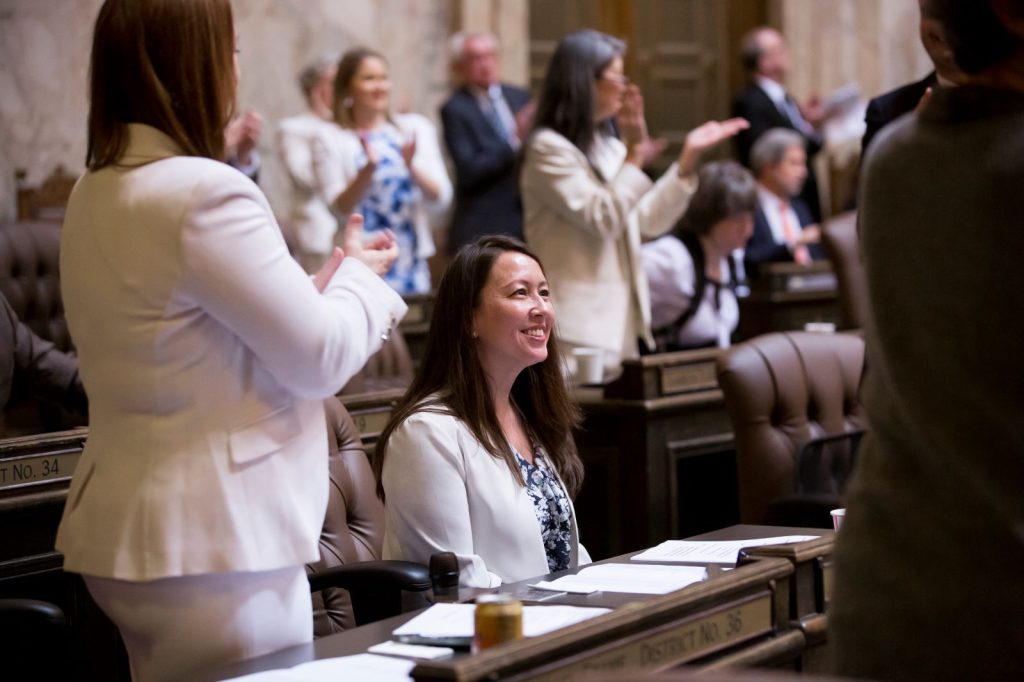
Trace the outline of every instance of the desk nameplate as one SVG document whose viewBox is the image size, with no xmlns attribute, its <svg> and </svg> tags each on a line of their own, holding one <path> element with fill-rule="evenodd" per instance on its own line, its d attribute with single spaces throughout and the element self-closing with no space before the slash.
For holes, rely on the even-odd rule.
<svg viewBox="0 0 1024 682">
<path fill-rule="evenodd" d="M 391 416 L 391 408 L 381 410 L 358 413 L 351 414 L 354 423 L 361 436 L 378 434 L 383 430 Z"/>
<path fill-rule="evenodd" d="M 65 479 L 70 479 L 82 455 L 81 450 L 76 448 L 62 451 L 40 453 L 8 458 L 0 459 L 0 490 L 6 490 Z"/>
<path fill-rule="evenodd" d="M 717 373 L 715 362 L 708 362 L 660 367 L 659 379 L 661 395 L 669 395 L 681 392 L 714 389 L 718 387 Z"/>
<path fill-rule="evenodd" d="M 772 598 L 769 592 L 744 601 L 727 605 L 705 614 L 684 621 L 663 626 L 654 632 L 639 635 L 629 640 L 617 642 L 610 647 L 583 653 L 569 659 L 554 670 L 528 672 L 527 678 L 549 682 L 583 679 L 595 673 L 606 673 L 621 670 L 662 670 L 699 658 L 744 641 L 772 632 Z"/>
</svg>

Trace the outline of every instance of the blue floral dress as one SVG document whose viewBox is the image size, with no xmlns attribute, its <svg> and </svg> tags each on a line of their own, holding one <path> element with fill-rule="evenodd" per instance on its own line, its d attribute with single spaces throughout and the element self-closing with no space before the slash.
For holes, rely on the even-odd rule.
<svg viewBox="0 0 1024 682">
<path fill-rule="evenodd" d="M 417 204 L 423 199 L 402 156 L 403 135 L 400 130 L 390 124 L 366 134 L 367 140 L 380 158 L 373 176 L 373 184 L 355 210 L 364 216 L 364 229 L 367 234 L 390 228 L 395 235 L 400 255 L 384 278 L 391 287 L 402 294 L 427 293 L 431 288 L 430 272 L 426 260 L 417 256 L 418 245 L 414 224 L 414 214 Z M 367 164 L 366 153 L 360 150 L 356 163 L 359 169 Z"/>
<path fill-rule="evenodd" d="M 540 527 L 550 573 L 569 568 L 571 559 L 572 525 L 572 514 L 570 501 L 556 474 L 547 461 L 542 449 L 538 448 L 534 455 L 534 463 L 530 464 L 513 448 L 516 459 L 526 485 L 526 490 L 533 504 Z"/>
</svg>

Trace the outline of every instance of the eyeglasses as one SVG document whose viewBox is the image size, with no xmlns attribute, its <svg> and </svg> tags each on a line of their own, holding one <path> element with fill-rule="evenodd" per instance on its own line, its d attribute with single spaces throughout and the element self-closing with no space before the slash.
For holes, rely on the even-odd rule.
<svg viewBox="0 0 1024 682">
<path fill-rule="evenodd" d="M 623 74 L 613 73 L 601 73 L 600 78 L 617 84 L 623 86 L 628 86 L 630 82 L 629 78 Z"/>
</svg>

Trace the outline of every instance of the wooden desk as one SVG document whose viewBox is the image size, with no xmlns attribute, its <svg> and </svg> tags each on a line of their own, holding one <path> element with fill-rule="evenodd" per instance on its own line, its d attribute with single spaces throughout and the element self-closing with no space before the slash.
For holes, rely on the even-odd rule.
<svg viewBox="0 0 1024 682">
<path fill-rule="evenodd" d="M 793 663 L 802 654 L 805 637 L 788 616 L 794 563 L 780 557 L 766 557 L 705 582 L 668 595 L 630 595 L 607 593 L 562 596 L 545 602 L 615 608 L 612 613 L 539 637 L 505 645 L 476 655 L 463 654 L 441 661 L 419 663 L 413 674 L 416 680 L 541 679 L 585 678 L 595 671 L 628 669 L 655 672 L 686 663 L 712 665 L 721 660 L 742 660 L 748 664 L 772 665 Z M 315 659 L 363 653 L 370 645 L 390 639 L 393 630 L 416 614 L 410 613 L 220 669 L 206 679 L 219 679 L 292 666 Z M 755 526 L 736 526 L 694 538 L 727 540 L 746 539 L 779 535 L 821 533 L 802 529 Z M 501 591 L 518 592 L 534 579 L 504 586 Z M 608 561 L 629 562 L 629 554 Z M 545 577 L 552 578 L 572 572 L 568 571 Z M 831 539 L 820 541 L 831 547 Z"/>
<path fill-rule="evenodd" d="M 831 264 L 827 261 L 817 261 L 805 267 L 794 263 L 769 263 L 761 265 L 756 277 L 751 282 L 750 294 L 739 299 L 740 318 L 736 338 L 744 339 L 775 331 L 787 331 L 801 329 L 809 322 L 825 322 L 835 324 L 838 329 L 842 322 L 839 305 L 837 284 Z"/>
<path fill-rule="evenodd" d="M 623 377 L 602 389 L 581 387 L 576 394 L 584 414 L 584 422 L 575 439 L 586 470 L 583 488 L 575 503 L 583 543 L 596 559 L 652 546 L 668 538 L 688 536 L 735 524 L 739 519 L 735 455 L 731 426 L 713 368 L 718 350 L 653 355 L 623 363 Z"/>
<path fill-rule="evenodd" d="M 414 366 L 418 367 L 419 363 L 423 356 L 427 337 L 433 312 L 434 293 L 407 295 L 403 297 L 408 306 L 408 311 L 400 323 L 399 327 L 409 348 L 410 354 L 413 359 Z"/>
</svg>

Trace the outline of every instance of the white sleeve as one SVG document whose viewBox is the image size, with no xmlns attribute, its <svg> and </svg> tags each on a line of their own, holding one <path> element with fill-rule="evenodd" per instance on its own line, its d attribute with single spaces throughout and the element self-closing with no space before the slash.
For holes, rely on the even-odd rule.
<svg viewBox="0 0 1024 682">
<path fill-rule="evenodd" d="M 252 351 L 278 382 L 299 396 L 321 399 L 338 391 L 382 345 L 382 338 L 405 313 L 406 305 L 396 293 L 362 263 L 351 258 L 345 260 L 321 295 L 301 267 L 290 257 L 273 217 L 257 186 L 233 173 L 234 179 L 217 175 L 199 184 L 193 205 L 185 215 L 181 235 L 184 267 L 182 289 L 202 308 L 233 332 Z"/>
<path fill-rule="evenodd" d="M 314 136 L 311 142 L 311 148 L 313 163 L 313 178 L 316 189 L 322 199 L 337 214 L 334 204 L 338 197 L 352 182 L 356 174 L 354 155 L 355 151 L 349 149 L 351 140 L 346 138 L 352 134 L 333 124 L 325 124 Z M 353 155 L 350 159 L 349 150 Z"/>
<path fill-rule="evenodd" d="M 293 125 L 282 122 L 278 128 L 278 147 L 281 160 L 292 182 L 305 191 L 315 191 L 316 185 L 313 170 L 312 143 L 313 135 L 306 135 L 300 130 L 293 129 Z"/>
<path fill-rule="evenodd" d="M 651 307 L 651 324 L 655 330 L 675 321 L 688 306 L 694 293 L 694 271 L 692 259 L 684 244 L 674 236 L 669 235 L 643 245 L 641 249 L 645 272 L 648 279 Z"/>
<path fill-rule="evenodd" d="M 521 179 L 524 197 L 530 195 L 535 201 L 552 209 L 567 222 L 608 239 L 617 238 L 626 231 L 630 214 L 640 199 L 652 186 L 650 179 L 638 168 L 632 164 L 623 163 L 615 176 L 604 183 L 597 177 L 580 152 L 562 137 L 549 131 L 542 131 L 535 134 L 529 144 Z"/>
<path fill-rule="evenodd" d="M 690 199 L 696 190 L 696 180 L 692 178 L 680 178 L 678 174 L 678 163 L 673 163 L 648 192 L 643 195 L 632 210 L 630 218 L 637 221 L 640 233 L 645 238 L 656 238 L 668 232 L 680 219 L 688 205 Z"/>
<path fill-rule="evenodd" d="M 493 587 L 501 584 L 501 577 L 488 571 L 483 559 L 475 553 L 467 489 L 466 470 L 454 420 L 439 415 L 418 413 L 409 417 L 393 432 L 388 442 L 382 473 L 382 482 L 385 493 L 387 531 L 397 550 L 396 558 L 427 564 L 435 552 L 451 551 L 457 556 L 460 569 L 460 586 Z"/>
<path fill-rule="evenodd" d="M 412 163 L 438 185 L 438 197 L 434 200 L 427 203 L 432 213 L 441 213 L 447 210 L 452 198 L 453 191 L 452 186 L 441 150 L 437 129 L 429 120 L 422 116 L 416 115 L 408 115 L 404 124 L 416 137 L 416 152 Z"/>
</svg>

